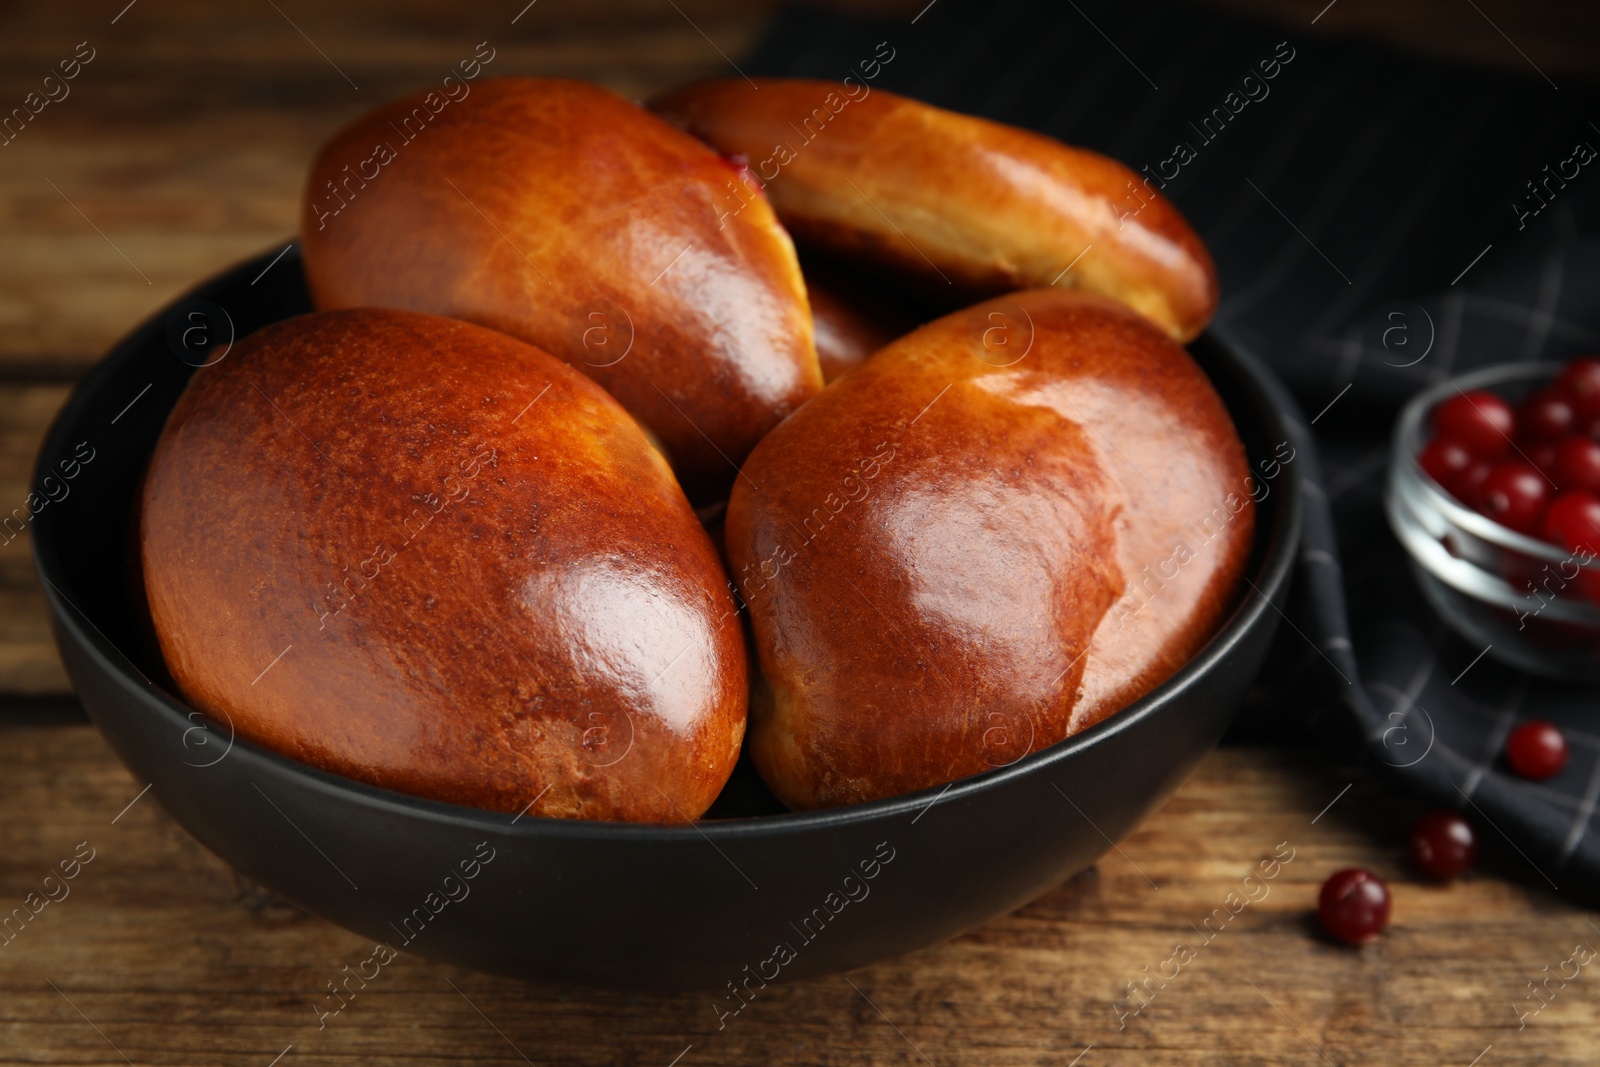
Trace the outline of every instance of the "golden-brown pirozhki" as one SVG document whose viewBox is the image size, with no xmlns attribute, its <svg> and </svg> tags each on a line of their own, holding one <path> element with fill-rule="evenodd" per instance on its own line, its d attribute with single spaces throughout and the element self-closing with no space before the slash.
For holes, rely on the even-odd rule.
<svg viewBox="0 0 1600 1067">
<path fill-rule="evenodd" d="M 744 728 L 748 680 L 743 638 L 720 561 L 663 459 L 617 402 L 577 370 L 517 340 L 472 324 L 409 312 L 362 309 L 317 313 L 272 325 L 243 340 L 220 363 L 197 371 L 169 418 L 152 459 L 142 499 L 142 562 L 150 610 L 165 662 L 188 703 L 268 749 L 334 773 L 416 796 L 510 813 L 675 823 L 699 816 L 715 798 L 736 763 Z"/>
<path fill-rule="evenodd" d="M 751 618 L 763 679 L 752 702 L 749 747 L 756 766 L 776 795 L 793 808 L 817 808 L 901 794 L 1014 762 L 1102 719 L 1164 680 L 1198 650 L 1230 607 L 1252 538 L 1253 508 L 1243 447 L 1216 392 L 1186 352 L 1142 317 L 1103 297 L 1057 289 L 1020 292 L 935 321 L 890 344 L 797 412 L 756 447 L 735 486 L 726 518 L 727 553 Z"/>
<path fill-rule="evenodd" d="M 987 295 L 1018 289 L 1058 285 L 1103 294 L 1139 310 L 1180 341 L 1198 336 L 1216 308 L 1219 287 L 1208 251 L 1174 206 L 1130 169 L 1112 159 L 1027 131 L 946 110 L 863 85 L 796 79 L 727 79 L 704 82 L 664 93 L 650 106 L 723 152 L 743 155 L 797 242 L 847 257 L 880 262 L 923 277 L 930 287 Z"/>
<path fill-rule="evenodd" d="M 500 330 L 563 358 L 599 382 L 662 440 L 685 488 L 698 499 L 726 489 L 739 463 L 764 433 L 821 387 L 803 284 L 792 243 L 759 190 L 707 146 L 604 88 L 562 79 L 507 78 L 457 86 L 464 95 L 452 101 L 436 90 L 390 102 L 354 120 L 322 148 L 307 184 L 301 227 L 305 269 L 316 307 L 389 306 L 458 317 Z"/>
</svg>

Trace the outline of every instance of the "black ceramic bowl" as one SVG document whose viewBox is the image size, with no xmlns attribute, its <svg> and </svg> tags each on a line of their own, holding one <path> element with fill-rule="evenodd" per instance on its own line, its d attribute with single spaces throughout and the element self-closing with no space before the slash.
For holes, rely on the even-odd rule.
<svg viewBox="0 0 1600 1067">
<path fill-rule="evenodd" d="M 296 250 L 273 262 L 266 255 L 210 282 L 136 330 L 82 381 L 53 427 L 38 462 L 37 485 L 56 488 L 34 523 L 35 553 L 62 656 L 87 712 L 131 771 L 193 836 L 246 875 L 323 917 L 397 949 L 490 971 L 563 982 L 642 988 L 720 988 L 759 972 L 767 981 L 846 970 L 946 939 L 1023 905 L 1089 865 L 1164 800 L 1221 735 L 1267 651 L 1287 588 L 1301 524 L 1301 496 L 1293 469 L 1267 484 L 1244 596 L 1217 636 L 1169 682 L 1104 723 L 1011 765 L 937 790 L 814 813 L 778 812 L 746 771 L 737 774 L 708 820 L 680 828 L 514 817 L 416 799 L 330 775 L 246 743 L 177 700 L 152 644 L 129 567 L 129 518 L 145 461 L 194 364 L 224 358 L 228 340 L 309 308 Z M 1254 361 L 1207 336 L 1190 347 L 1221 392 L 1256 466 L 1285 440 L 1280 387 Z"/>
</svg>

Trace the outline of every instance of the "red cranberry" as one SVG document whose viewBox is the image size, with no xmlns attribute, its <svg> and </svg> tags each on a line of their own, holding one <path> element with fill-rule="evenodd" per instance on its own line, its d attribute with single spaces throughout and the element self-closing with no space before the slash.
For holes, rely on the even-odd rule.
<svg viewBox="0 0 1600 1067">
<path fill-rule="evenodd" d="M 1561 494 L 1550 504 L 1543 521 L 1543 532 L 1545 539 L 1570 552 L 1584 552 L 1591 556 L 1600 555 L 1600 498 L 1591 492 L 1574 491 Z"/>
<path fill-rule="evenodd" d="M 1553 482 L 1558 450 L 1558 444 L 1545 441 L 1528 443 L 1522 447 L 1522 451 L 1527 460 L 1531 464 Z"/>
<path fill-rule="evenodd" d="M 1600 416 L 1600 359 L 1593 357 L 1581 357 L 1568 363 L 1557 378 L 1556 389 L 1570 400 L 1580 418 L 1591 419 Z"/>
<path fill-rule="evenodd" d="M 1505 748 L 1506 760 L 1513 770 L 1523 777 L 1537 781 L 1547 780 L 1559 774 L 1568 762 L 1569 752 L 1567 741 L 1559 728 L 1544 720 L 1530 720 L 1517 727 L 1508 737 Z"/>
<path fill-rule="evenodd" d="M 1476 455 L 1486 459 L 1499 458 L 1509 447 L 1515 420 L 1510 406 L 1497 395 L 1481 390 L 1458 394 L 1442 403 L 1434 412 L 1434 425 L 1438 436 L 1454 438 Z"/>
<path fill-rule="evenodd" d="M 1576 416 L 1572 403 L 1563 395 L 1553 390 L 1546 390 L 1532 395 L 1519 406 L 1516 413 L 1516 425 L 1519 436 L 1527 441 L 1548 440 L 1558 440 L 1575 430 Z"/>
<path fill-rule="evenodd" d="M 1318 911 L 1322 925 L 1329 934 L 1349 944 L 1362 944 L 1374 940 L 1389 925 L 1392 903 L 1390 894 L 1384 882 L 1371 872 L 1356 867 L 1335 872 L 1323 885 L 1319 894 Z"/>
<path fill-rule="evenodd" d="M 1591 492 L 1600 491 L 1600 443 L 1590 438 L 1581 436 L 1570 436 L 1556 446 L 1553 469 L 1545 468 L 1546 472 L 1554 474 L 1554 479 L 1563 490 L 1583 490 Z"/>
<path fill-rule="evenodd" d="M 1549 506 L 1543 525 L 1544 538 L 1571 553 L 1570 561 L 1559 565 L 1564 577 L 1574 564 L 1579 568 L 1575 578 L 1577 586 L 1590 600 L 1600 604 L 1600 567 L 1595 562 L 1600 553 L 1600 499 L 1590 493 L 1578 491 L 1562 494 Z"/>
<path fill-rule="evenodd" d="M 1456 494 L 1461 501 L 1471 507 L 1478 509 L 1482 508 L 1484 486 L 1494 465 L 1485 460 L 1475 460 L 1464 473 L 1460 481 L 1459 490 Z"/>
<path fill-rule="evenodd" d="M 1549 486 L 1543 474 L 1530 464 L 1519 460 L 1509 460 L 1495 464 L 1482 484 L 1479 507 L 1483 514 L 1518 532 L 1531 533 L 1537 530 L 1544 514 L 1549 494 Z"/>
<path fill-rule="evenodd" d="M 1412 827 L 1409 839 L 1409 853 L 1414 865 L 1426 875 L 1440 881 L 1450 881 L 1462 875 L 1475 863 L 1478 853 L 1478 842 L 1474 829 L 1460 814 L 1447 810 L 1436 810 L 1423 815 Z"/>
<path fill-rule="evenodd" d="M 1418 453 L 1417 460 L 1420 467 L 1439 485 L 1459 499 L 1466 500 L 1462 492 L 1469 470 L 1476 461 L 1471 452 L 1458 442 L 1445 437 L 1435 437 Z"/>
</svg>

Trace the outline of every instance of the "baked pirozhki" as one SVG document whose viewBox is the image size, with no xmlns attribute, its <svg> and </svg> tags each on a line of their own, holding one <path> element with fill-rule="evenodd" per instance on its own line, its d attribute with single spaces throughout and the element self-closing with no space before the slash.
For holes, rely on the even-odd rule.
<svg viewBox="0 0 1600 1067">
<path fill-rule="evenodd" d="M 1176 208 L 1139 174 L 1109 158 L 1035 133 L 942 109 L 884 91 L 826 81 L 740 78 L 703 82 L 667 92 L 650 103 L 652 108 L 722 152 L 743 157 L 797 243 L 849 259 L 880 264 L 924 279 L 930 289 L 985 295 L 1032 287 L 1070 286 L 1111 297 L 1143 313 L 1177 340 L 1197 337 L 1215 310 L 1219 288 L 1210 255 Z"/>
<path fill-rule="evenodd" d="M 558 79 L 506 78 L 459 85 L 459 99 L 423 92 L 377 107 L 345 127 L 322 148 L 307 183 L 301 226 L 305 271 L 316 307 L 386 306 L 452 316 L 488 326 L 539 346 L 595 378 L 660 439 L 690 496 L 701 500 L 726 489 L 739 463 L 764 434 L 821 387 L 804 287 L 792 243 L 759 190 L 733 165 L 697 140 L 602 87 Z"/>
<path fill-rule="evenodd" d="M 317 312 L 265 328 L 195 375 L 167 422 L 143 483 L 136 539 L 153 634 L 180 695 L 245 738 L 324 770 L 419 797 L 526 815 L 674 823 L 702 817 L 728 781 L 748 735 L 750 762 L 784 805 L 807 810 L 900 795 L 1014 763 L 1126 708 L 1197 655 L 1234 603 L 1253 539 L 1255 485 L 1225 406 L 1179 341 L 1199 334 L 1217 304 L 1216 274 L 1200 241 L 1167 201 L 1121 164 L 1043 137 L 858 86 L 791 80 L 706 82 L 664 95 L 651 112 L 584 83 L 518 77 L 414 95 L 370 111 L 332 138 L 315 161 L 301 218 L 304 265 Z"/>
<path fill-rule="evenodd" d="M 469 323 L 404 311 L 362 309 L 316 313 L 272 325 L 239 342 L 221 363 L 198 370 L 172 411 L 151 460 L 142 502 L 142 564 L 150 611 L 165 663 L 187 703 L 271 750 L 334 773 L 411 795 L 510 813 L 675 823 L 696 818 L 712 803 L 736 763 L 744 729 L 748 687 L 746 650 L 723 566 L 664 459 L 615 399 L 574 368 L 518 340 Z"/>
<path fill-rule="evenodd" d="M 937 320 L 895 341 L 825 390 L 766 437 L 744 464 L 725 517 L 727 555 L 752 623 L 762 680 L 752 701 L 748 748 L 773 793 L 794 809 L 827 807 L 906 793 L 1012 763 L 1098 721 L 1163 681 L 1206 642 L 1231 606 L 1252 539 L 1253 505 L 1244 451 L 1221 400 L 1191 356 L 1145 318 L 1105 297 L 1059 289 L 1019 292 Z"/>
</svg>

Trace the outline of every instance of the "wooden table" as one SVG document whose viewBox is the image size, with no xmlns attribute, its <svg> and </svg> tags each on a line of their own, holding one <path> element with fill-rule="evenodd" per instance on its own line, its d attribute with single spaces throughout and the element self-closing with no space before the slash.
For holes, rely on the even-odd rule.
<svg viewBox="0 0 1600 1067">
<path fill-rule="evenodd" d="M 636 996 L 538 988 L 404 958 L 320 1033 L 312 1005 L 330 974 L 371 947 L 241 881 L 145 799 L 123 811 L 140 790 L 77 715 L 48 635 L 24 537 L 0 545 L 0 908 L 16 907 L 82 841 L 95 851 L 70 891 L 0 949 L 0 1062 L 231 1064 L 314 1061 L 671 1064 L 992 1063 L 1416 1063 L 1593 1062 L 1600 1047 L 1600 968 L 1586 968 L 1519 1031 L 1517 1012 L 1534 1006 L 1526 984 L 1560 968 L 1580 942 L 1600 949 L 1600 920 L 1535 889 L 1518 855 L 1489 832 L 1486 874 L 1449 890 L 1414 884 L 1399 857 L 1412 806 L 1366 775 L 1295 751 L 1231 749 L 1214 754 L 1169 805 L 1094 869 L 1025 909 L 951 943 L 842 977 L 771 989 L 720 1034 L 706 996 Z M 632 95 L 722 71 L 754 42 L 775 5 L 724 0 L 547 0 L 448 5 L 417 0 L 315 5 L 304 0 L 218 5 L 186 0 L 35 2 L 0 9 L 0 112 L 16 105 L 85 40 L 94 53 L 63 99 L 47 106 L 0 154 L 0 515 L 22 504 L 37 443 L 72 382 L 124 331 L 201 278 L 283 241 L 294 228 L 303 170 L 318 142 L 364 107 L 420 85 L 488 38 L 498 51 L 491 73 L 550 73 L 590 78 Z M 1340 0 L 1318 17 L 1315 32 L 1379 34 L 1429 51 L 1515 66 L 1530 60 L 1557 77 L 1600 73 L 1594 4 Z M 1354 952 L 1322 942 L 1307 919 L 1321 878 L 1342 865 L 1367 865 L 1392 881 L 1397 924 L 1379 944 Z M 1247 908 L 1122 1030 L 1111 1004 L 1170 953 L 1280 841 L 1296 852 L 1266 899 Z M 1227 0 L 1223 5 L 1305 28 L 1327 0 Z M 909 20 L 926 0 L 884 0 L 875 10 Z"/>
<path fill-rule="evenodd" d="M 1484 874 L 1445 889 L 1417 883 L 1402 860 L 1405 828 L 1419 810 L 1357 768 L 1330 766 L 1312 753 L 1227 748 L 1214 754 L 1167 805 L 1092 869 L 1016 913 L 948 943 L 842 976 L 769 987 L 719 1032 L 711 994 L 639 995 L 541 987 L 401 956 L 320 1031 L 314 1006 L 343 966 L 371 955 L 372 945 L 249 886 L 178 827 L 140 791 L 88 725 L 0 726 L 6 769 L 0 784 L 0 907 L 12 908 L 83 841 L 94 851 L 60 902 L 46 905 L 0 953 L 0 1062 L 124 1062 L 264 1067 L 291 1045 L 282 1067 L 319 1063 L 414 1064 L 445 1062 L 627 1065 L 715 1065 L 924 1064 L 1040 1065 L 1157 1064 L 1459 1064 L 1554 1063 L 1591 1064 L 1600 1045 L 1600 959 L 1588 966 L 1519 1030 L 1518 1012 L 1535 1008 L 1526 984 L 1560 969 L 1578 943 L 1600 950 L 1600 921 L 1537 890 Z M 1356 951 L 1319 939 L 1311 915 L 1321 879 L 1346 865 L 1367 865 L 1392 885 L 1395 923 L 1378 943 Z M 1221 925 L 1208 945 L 1195 932 L 1258 861 L 1291 854 L 1264 896 Z M 1198 953 L 1138 1014 L 1123 1018 L 1112 1003 L 1130 1001 L 1125 985 L 1158 970 L 1180 940 Z M 1485 867 L 1526 876 L 1520 857 L 1489 831 Z"/>
</svg>

